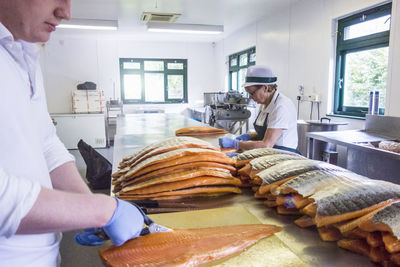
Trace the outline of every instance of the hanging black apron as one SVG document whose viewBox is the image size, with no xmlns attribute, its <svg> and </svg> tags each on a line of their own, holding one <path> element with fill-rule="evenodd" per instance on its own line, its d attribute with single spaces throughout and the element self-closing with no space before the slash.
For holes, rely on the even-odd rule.
<svg viewBox="0 0 400 267">
<path fill-rule="evenodd" d="M 260 110 L 253 124 L 255 130 L 257 134 L 257 136 L 256 140 L 263 140 L 268 127 L 268 119 L 269 113 L 266 114 L 266 117 L 264 121 L 263 126 L 260 126 L 256 125 L 256 123 L 262 111 Z M 284 150 L 300 154 L 300 152 L 296 149 L 291 148 L 283 146 L 274 145 L 273 148 Z M 274 104 L 275 104 L 280 95 L 279 93 L 274 102 Z"/>
</svg>

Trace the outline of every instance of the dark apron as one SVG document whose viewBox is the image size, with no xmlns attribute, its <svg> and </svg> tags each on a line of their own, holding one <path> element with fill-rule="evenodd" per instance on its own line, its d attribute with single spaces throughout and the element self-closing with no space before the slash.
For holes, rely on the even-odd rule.
<svg viewBox="0 0 400 267">
<path fill-rule="evenodd" d="M 263 126 L 260 126 L 256 125 L 257 120 L 261 113 L 261 111 L 260 111 L 255 120 L 253 124 L 255 130 L 257 134 L 257 136 L 256 140 L 263 140 L 266 131 L 268 127 L 268 119 L 269 113 L 266 114 L 266 117 L 264 121 Z M 300 152 L 296 149 L 291 148 L 283 146 L 274 145 L 273 148 L 284 150 L 300 154 Z M 276 99 L 275 98 L 274 105 L 279 97 L 279 93 Z"/>
</svg>

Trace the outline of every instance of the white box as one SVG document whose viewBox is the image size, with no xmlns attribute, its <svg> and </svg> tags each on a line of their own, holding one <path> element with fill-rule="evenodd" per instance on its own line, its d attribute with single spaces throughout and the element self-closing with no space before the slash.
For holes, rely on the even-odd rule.
<svg viewBox="0 0 400 267">
<path fill-rule="evenodd" d="M 80 139 L 81 139 L 90 145 L 95 148 L 102 148 L 106 147 L 106 135 L 105 114 L 50 114 L 54 122 L 56 128 L 57 134 L 61 141 L 63 142 L 67 149 L 77 149 L 77 145 Z"/>
<path fill-rule="evenodd" d="M 104 112 L 105 108 L 105 105 L 104 92 L 100 90 L 74 90 L 76 91 L 72 91 L 72 109 L 73 113 L 100 113 Z"/>
</svg>

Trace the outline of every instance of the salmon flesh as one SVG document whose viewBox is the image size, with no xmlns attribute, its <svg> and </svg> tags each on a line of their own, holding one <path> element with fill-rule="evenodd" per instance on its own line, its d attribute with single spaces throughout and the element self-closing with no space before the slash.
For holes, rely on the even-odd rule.
<svg viewBox="0 0 400 267">
<path fill-rule="evenodd" d="M 100 249 L 99 253 L 102 260 L 105 265 L 115 267 L 122 266 L 126 267 L 131 266 L 196 266 L 202 263 L 222 258 L 241 251 L 257 242 L 259 240 L 280 231 L 283 228 L 272 225 L 260 224 L 252 224 L 248 225 L 238 225 L 193 229 L 178 229 L 173 231 L 150 234 L 136 238 L 127 242 L 120 247 L 112 246 Z"/>
</svg>

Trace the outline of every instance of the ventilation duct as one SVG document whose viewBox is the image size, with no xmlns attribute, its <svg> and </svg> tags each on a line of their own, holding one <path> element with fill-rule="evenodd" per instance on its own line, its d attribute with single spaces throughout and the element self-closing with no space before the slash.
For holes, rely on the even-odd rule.
<svg viewBox="0 0 400 267">
<path fill-rule="evenodd" d="M 182 14 L 170 13 L 161 13 L 147 12 L 143 12 L 141 17 L 141 21 L 146 22 L 160 22 L 169 23 L 177 21 L 175 20 Z"/>
</svg>

